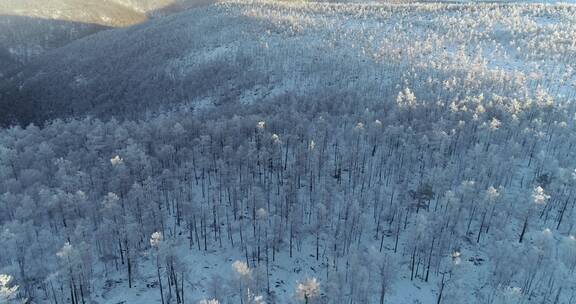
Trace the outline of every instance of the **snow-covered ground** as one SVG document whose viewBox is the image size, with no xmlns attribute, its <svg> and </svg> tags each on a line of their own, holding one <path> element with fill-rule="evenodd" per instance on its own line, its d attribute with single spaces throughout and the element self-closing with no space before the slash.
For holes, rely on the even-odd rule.
<svg viewBox="0 0 576 304">
<path fill-rule="evenodd" d="M 572 303 L 576 298 L 576 103 L 576 5 L 541 3 L 333 3 L 232 0 L 191 10 L 126 29 L 102 32 L 47 54 L 0 86 L 6 90 L 0 107 L 10 119 L 43 123 L 42 127 L 6 128 L 0 131 L 0 247 L 0 273 L 12 276 L 20 292 L 11 295 L 16 303 L 26 298 L 39 303 L 194 303 L 215 297 L 222 303 L 466 303 Z"/>
</svg>

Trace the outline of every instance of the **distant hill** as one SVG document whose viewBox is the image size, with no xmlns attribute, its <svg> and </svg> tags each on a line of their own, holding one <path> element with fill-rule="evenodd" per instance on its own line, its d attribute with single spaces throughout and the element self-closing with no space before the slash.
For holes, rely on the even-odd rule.
<svg viewBox="0 0 576 304">
<path fill-rule="evenodd" d="M 45 51 L 62 46 L 72 41 L 106 28 L 128 26 L 145 21 L 147 17 L 144 12 L 112 1 L 92 0 L 20 0 L 16 1 L 0 1 L 0 8 L 0 48 L 10 54 L 11 58 L 21 64 L 25 64 Z"/>
<path fill-rule="evenodd" d="M 173 4 L 176 0 L 19 0 L 17 1 L 3 1 L 0 5 L 0 15 L 17 16 L 82 23 L 97 24 L 112 27 L 117 27 L 131 25 L 142 22 L 147 19 L 146 13 Z"/>
<path fill-rule="evenodd" d="M 36 58 L 48 50 L 54 49 L 65 45 L 72 41 L 100 31 L 109 27 L 97 24 L 46 19 L 30 17 L 10 15 L 1 15 L 0 22 L 0 56 L 4 57 L 13 64 L 0 66 L 0 73 L 7 73 L 16 68 L 22 66 Z"/>
<path fill-rule="evenodd" d="M 247 28 L 244 24 L 254 26 L 254 22 L 248 23 L 237 15 L 234 19 L 240 21 L 235 28 L 230 28 L 230 18 L 222 8 L 207 6 L 164 18 L 153 19 L 146 23 L 131 27 L 100 32 L 49 52 L 29 64 L 17 73 L 13 73 L 9 80 L 0 85 L 0 112 L 11 121 L 15 119 L 22 122 L 39 122 L 50 118 L 72 116 L 89 113 L 102 116 L 112 113 L 135 113 L 142 109 L 155 109 L 158 104 L 166 104 L 193 99 L 204 94 L 214 93 L 214 86 L 230 77 L 235 81 L 241 78 L 236 67 L 227 67 L 225 62 L 200 59 L 199 64 L 205 64 L 201 71 L 212 72 L 200 79 L 193 79 L 195 73 L 189 77 L 177 78 L 168 70 L 172 60 L 186 57 L 191 53 L 201 55 L 212 52 L 212 48 L 219 44 L 239 42 L 241 31 Z M 251 39 L 258 38 L 250 34 Z M 210 64 L 223 65 L 218 67 Z"/>
<path fill-rule="evenodd" d="M 128 26 L 144 22 L 152 16 L 161 16 L 181 10 L 188 1 L 168 0 L 19 0 L 15 1 L 0 1 L 0 57 L 12 63 L 0 65 L 0 76 L 23 66 L 45 52 L 65 45 L 75 40 L 105 29 Z"/>
</svg>

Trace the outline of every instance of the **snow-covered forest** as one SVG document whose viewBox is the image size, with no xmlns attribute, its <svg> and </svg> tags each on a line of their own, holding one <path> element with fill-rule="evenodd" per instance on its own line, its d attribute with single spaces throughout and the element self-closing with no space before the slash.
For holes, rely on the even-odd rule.
<svg viewBox="0 0 576 304">
<path fill-rule="evenodd" d="M 133 27 L 97 33 L 45 54 L 0 83 L 0 156 L 0 303 L 157 303 L 168 304 L 201 303 L 498 303 L 576 303 L 576 4 L 460 3 L 361 4 L 231 0 L 195 8 Z"/>
<path fill-rule="evenodd" d="M 19 72 L 20 68 L 33 61 L 48 51 L 62 47 L 74 41 L 100 31 L 111 28 L 132 25 L 144 22 L 148 19 L 166 15 L 177 12 L 188 7 L 192 7 L 211 0 L 0 0 L 0 82 L 5 75 Z"/>
</svg>

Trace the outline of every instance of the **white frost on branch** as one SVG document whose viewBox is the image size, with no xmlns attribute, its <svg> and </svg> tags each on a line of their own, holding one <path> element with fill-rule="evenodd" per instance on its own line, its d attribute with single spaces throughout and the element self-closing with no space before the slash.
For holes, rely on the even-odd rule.
<svg viewBox="0 0 576 304">
<path fill-rule="evenodd" d="M 5 274 L 0 274 L 0 303 L 7 303 L 11 300 L 15 298 L 19 287 L 17 285 L 10 287 L 10 284 L 13 278 L 9 275 Z"/>
<path fill-rule="evenodd" d="M 499 190 L 495 188 L 491 186 L 490 186 L 487 191 L 487 196 L 490 201 L 495 201 L 500 195 Z"/>
<path fill-rule="evenodd" d="M 70 257 L 73 253 L 74 248 L 73 247 L 69 242 L 66 242 L 62 248 L 61 249 L 61 250 L 56 253 L 57 256 L 64 259 Z"/>
<path fill-rule="evenodd" d="M 398 93 L 396 101 L 398 106 L 402 108 L 405 107 L 411 108 L 415 106 L 416 104 L 416 97 L 412 91 L 408 88 L 405 88 L 404 92 L 401 91 Z"/>
<path fill-rule="evenodd" d="M 157 231 L 152 234 L 150 239 L 150 243 L 152 247 L 158 247 L 162 241 L 163 240 L 163 236 L 162 233 Z"/>
<path fill-rule="evenodd" d="M 533 190 L 532 197 L 535 204 L 542 205 L 546 203 L 546 201 L 551 197 L 545 193 L 543 188 L 540 185 Z"/>
<path fill-rule="evenodd" d="M 491 130 L 496 130 L 500 128 L 501 126 L 501 121 L 494 117 L 490 122 L 489 126 Z"/>
<path fill-rule="evenodd" d="M 216 299 L 203 299 L 198 302 L 198 304 L 220 304 L 220 302 Z"/>
<path fill-rule="evenodd" d="M 249 276 L 251 273 L 251 271 L 247 264 L 244 262 L 239 261 L 235 261 L 232 265 L 233 268 L 235 272 L 241 276 Z"/>
<path fill-rule="evenodd" d="M 123 164 L 123 158 L 122 158 L 118 155 L 116 155 L 116 156 L 110 159 L 110 161 L 113 167 L 114 166 L 118 166 L 122 164 Z"/>
<path fill-rule="evenodd" d="M 454 251 L 452 254 L 452 258 L 453 262 L 455 265 L 459 265 L 461 262 L 461 253 L 458 251 Z"/>
<path fill-rule="evenodd" d="M 274 143 L 280 143 L 280 139 L 279 135 L 275 134 L 272 134 L 271 138 Z"/>
<path fill-rule="evenodd" d="M 297 285 L 296 292 L 297 297 L 300 299 L 308 300 L 318 295 L 320 291 L 320 284 L 315 277 L 310 279 L 307 279 Z"/>
<path fill-rule="evenodd" d="M 309 144 L 309 150 L 312 151 L 315 149 L 315 145 L 316 145 L 314 141 L 315 140 L 311 140 Z M 574 174 L 576 180 L 576 173 L 575 173 Z M 575 171 L 576 172 L 576 169 Z"/>
<path fill-rule="evenodd" d="M 257 211 L 257 215 L 258 219 L 266 219 L 268 215 L 268 212 L 263 208 L 259 208 Z"/>
</svg>

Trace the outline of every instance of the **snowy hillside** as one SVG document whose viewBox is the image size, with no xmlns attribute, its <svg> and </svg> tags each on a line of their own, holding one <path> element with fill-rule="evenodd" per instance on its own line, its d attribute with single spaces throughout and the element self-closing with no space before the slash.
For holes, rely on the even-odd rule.
<svg viewBox="0 0 576 304">
<path fill-rule="evenodd" d="M 37 124 L 0 129 L 0 266 L 0 301 L 43 303 L 212 303 L 574 303 L 576 294 L 576 6 L 568 4 L 437 3 L 363 4 L 232 0 L 193 9 L 128 28 L 97 33 L 45 54 L 0 85 L 1 123 Z"/>
<path fill-rule="evenodd" d="M 78 0 L 20 0 L 16 1 L 10 0 L 4 0 L 0 6 L 0 14 L 7 16 L 19 16 L 44 19 L 87 23 L 92 24 L 98 24 L 108 26 L 125 26 L 143 21 L 144 16 L 136 12 L 131 8 L 112 1 Z"/>
<path fill-rule="evenodd" d="M 335 100 L 359 97 L 365 101 L 394 100 L 400 88 L 409 87 L 418 95 L 433 93 L 432 99 L 442 97 L 446 103 L 456 98 L 496 94 L 511 99 L 534 94 L 538 85 L 542 85 L 554 97 L 558 94 L 573 96 L 574 76 L 568 64 L 573 62 L 574 44 L 576 32 L 573 6 L 516 5 L 504 6 L 496 4 L 464 5 L 430 4 L 394 5 L 308 4 L 231 3 L 224 5 L 204 7 L 128 29 L 104 32 L 49 54 L 28 67 L 19 75 L 6 84 L 0 106 L 25 111 L 23 118 L 17 113 L 4 119 L 39 122 L 49 118 L 90 113 L 103 117 L 144 109 L 154 111 L 161 105 L 204 102 L 215 104 L 240 101 L 247 102 L 281 97 L 287 90 L 308 99 Z"/>
<path fill-rule="evenodd" d="M 147 14 L 171 6 L 191 3 L 196 0 L 3 0 L 0 4 L 0 15 L 7 16 L 18 16 L 51 20 L 55 20 L 96 24 L 115 27 L 131 25 L 139 23 L 143 21 L 147 18 Z"/>
<path fill-rule="evenodd" d="M 144 22 L 151 16 L 165 15 L 176 12 L 188 6 L 207 1 L 200 0 L 61 0 L 1 0 L 0 5 L 0 54 L 6 53 L 11 64 L 0 64 L 0 80 L 6 74 L 12 72 L 35 59 L 45 52 L 65 45 L 75 40 L 105 29 L 128 26 Z"/>
</svg>

